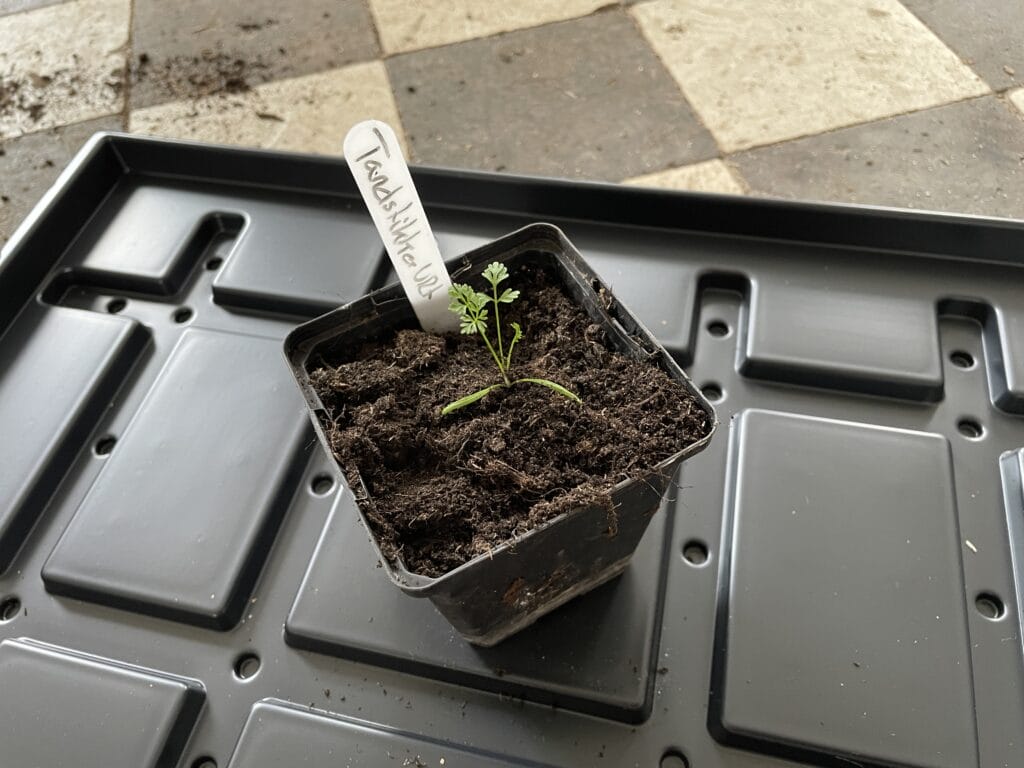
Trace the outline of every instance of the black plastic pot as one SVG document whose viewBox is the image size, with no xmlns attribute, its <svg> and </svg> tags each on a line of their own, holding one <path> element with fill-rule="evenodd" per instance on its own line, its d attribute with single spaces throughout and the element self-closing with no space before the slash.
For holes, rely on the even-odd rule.
<svg viewBox="0 0 1024 768">
<path fill-rule="evenodd" d="M 708 414 L 710 426 L 704 438 L 650 468 L 646 475 L 616 485 L 612 493 L 616 524 L 610 528 L 607 506 L 596 505 L 573 510 L 435 579 L 409 572 L 401 562 L 389 563 L 372 539 L 391 581 L 410 596 L 428 597 L 465 639 L 479 646 L 493 646 L 564 603 L 619 575 L 626 567 L 653 514 L 657 511 L 678 464 L 707 446 L 718 423 L 713 408 L 669 354 L 626 308 L 617 302 L 558 227 L 547 224 L 533 224 L 503 237 L 448 263 L 453 279 L 460 282 L 480 273 L 487 264 L 498 259 L 510 267 L 531 263 L 551 265 L 562 278 L 565 288 L 595 322 L 603 327 L 619 353 L 654 362 L 683 385 Z M 296 328 L 285 339 L 285 353 L 306 400 L 320 443 L 331 453 L 324 429 L 325 410 L 309 380 L 309 365 L 335 356 L 342 349 L 414 320 L 413 312 L 398 283 L 380 290 Z M 348 477 L 361 512 L 368 494 L 359 477 Z M 363 522 L 373 538 L 373 531 L 363 515 Z"/>
</svg>

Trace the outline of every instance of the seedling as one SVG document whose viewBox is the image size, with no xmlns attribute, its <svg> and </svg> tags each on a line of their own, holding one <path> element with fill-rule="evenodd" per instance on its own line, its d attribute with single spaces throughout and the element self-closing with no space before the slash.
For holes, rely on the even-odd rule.
<svg viewBox="0 0 1024 768">
<path fill-rule="evenodd" d="M 448 309 L 460 317 L 460 333 L 470 335 L 478 332 L 496 364 L 502 377 L 502 381 L 481 389 L 446 405 L 442 410 L 443 416 L 480 400 L 493 390 L 526 383 L 544 386 L 575 402 L 582 402 L 578 396 L 558 383 L 546 379 L 529 377 L 510 379 L 509 373 L 514 346 L 521 340 L 523 333 L 519 323 L 511 322 L 513 334 L 506 351 L 500 321 L 500 308 L 502 304 L 512 304 L 519 296 L 521 291 L 505 288 L 499 293 L 498 285 L 508 278 L 508 271 L 504 264 L 492 261 L 483 272 L 483 276 L 491 285 L 493 293 L 489 296 L 466 284 L 453 284 L 448 291 L 452 300 Z M 487 333 L 489 305 L 493 305 L 496 350 Z"/>
</svg>

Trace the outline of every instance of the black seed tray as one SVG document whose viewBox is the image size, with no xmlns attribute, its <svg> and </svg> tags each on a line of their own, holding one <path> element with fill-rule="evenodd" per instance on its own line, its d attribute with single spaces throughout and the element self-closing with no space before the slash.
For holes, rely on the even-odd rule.
<svg viewBox="0 0 1024 768">
<path fill-rule="evenodd" d="M 624 574 L 492 649 L 466 645 L 429 603 L 404 596 L 378 567 L 349 492 L 317 444 L 280 348 L 294 326 L 390 282 L 387 260 L 343 161 L 106 134 L 92 139 L 0 254 L 0 765 L 93 768 L 489 766 L 776 768 L 801 764 L 917 768 L 1024 766 L 1024 660 L 1016 570 L 1024 553 L 1024 222 L 678 193 L 434 169 L 414 171 L 444 255 L 453 257 L 536 220 L 556 224 L 714 402 L 723 425 L 709 448 L 686 464 Z"/>
</svg>

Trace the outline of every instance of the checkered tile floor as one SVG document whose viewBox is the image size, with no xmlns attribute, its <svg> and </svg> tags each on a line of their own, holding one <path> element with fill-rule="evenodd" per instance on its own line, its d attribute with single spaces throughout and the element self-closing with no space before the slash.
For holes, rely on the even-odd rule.
<svg viewBox="0 0 1024 768">
<path fill-rule="evenodd" d="M 82 142 L 95 131 L 113 129 L 234 144 L 336 153 L 350 124 L 372 115 L 396 126 L 414 162 L 720 192 L 879 204 L 1024 218 L 1024 8 L 1019 0 L 661 0 L 634 3 L 599 0 L 308 0 L 289 4 L 268 0 L 0 0 L 0 242 L 6 239 Z"/>
</svg>

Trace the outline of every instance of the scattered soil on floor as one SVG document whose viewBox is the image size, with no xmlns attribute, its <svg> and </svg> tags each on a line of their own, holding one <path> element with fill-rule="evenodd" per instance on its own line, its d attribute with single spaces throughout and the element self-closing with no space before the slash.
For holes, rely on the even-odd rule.
<svg viewBox="0 0 1024 768">
<path fill-rule="evenodd" d="M 278 22 L 277 19 L 272 18 L 268 18 L 261 22 L 252 21 L 248 22 L 243 22 L 236 24 L 238 29 L 244 32 L 252 32 L 259 31 L 267 27 L 275 26 Z"/>
<path fill-rule="evenodd" d="M 0 118 L 23 115 L 27 117 L 30 124 L 38 123 L 46 113 L 48 103 L 58 103 L 65 100 L 73 99 L 78 95 L 82 82 L 80 75 L 73 68 L 60 68 L 51 71 L 16 74 L 12 72 L 0 73 Z M 123 85 L 123 70 L 115 67 L 103 81 L 103 85 L 119 93 Z"/>
<path fill-rule="evenodd" d="M 553 273 L 527 266 L 502 284 L 523 291 L 516 303 L 502 306 L 502 326 L 519 321 L 525 333 L 513 356 L 513 377 L 547 377 L 580 395 L 581 405 L 536 384 L 520 384 L 492 392 L 481 401 L 443 417 L 440 410 L 448 403 L 501 379 L 495 364 L 478 335 L 434 335 L 406 328 L 360 346 L 338 360 L 317 361 L 310 377 L 327 410 L 324 426 L 335 456 L 353 486 L 360 475 L 371 497 L 363 508 L 388 560 L 401 559 L 410 571 L 437 577 L 558 515 L 583 504 L 608 503 L 610 489 L 622 480 L 645 477 L 656 464 L 705 436 L 712 424 L 685 388 L 652 363 L 634 360 L 612 351 L 604 331 L 566 296 Z"/>
<path fill-rule="evenodd" d="M 153 81 L 158 88 L 174 100 L 195 99 L 221 94 L 232 95 L 250 91 L 254 83 L 262 82 L 267 76 L 268 65 L 259 57 L 249 59 L 227 54 L 221 51 L 205 50 L 200 54 L 193 56 L 173 56 L 156 62 L 145 52 L 139 54 L 132 68 L 133 83 Z"/>
</svg>

